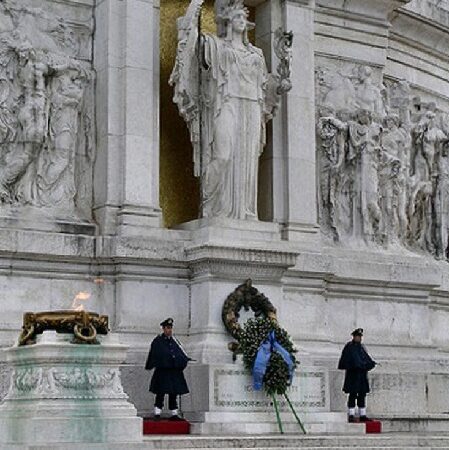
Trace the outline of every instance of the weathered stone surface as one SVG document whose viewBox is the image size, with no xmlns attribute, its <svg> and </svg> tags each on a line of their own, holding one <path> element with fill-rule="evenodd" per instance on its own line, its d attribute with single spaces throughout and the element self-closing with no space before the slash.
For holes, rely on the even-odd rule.
<svg viewBox="0 0 449 450">
<path fill-rule="evenodd" d="M 9 390 L 0 407 L 0 444 L 48 444 L 76 443 L 138 442 L 142 440 L 142 421 L 136 415 L 136 410 L 127 400 L 128 396 L 122 388 L 119 364 L 126 358 L 126 346 L 120 345 L 112 334 L 99 338 L 99 345 L 85 345 L 71 343 L 73 336 L 57 334 L 53 331 L 46 331 L 37 337 L 36 344 L 19 347 L 11 347 L 5 351 L 7 361 L 12 369 Z"/>
<path fill-rule="evenodd" d="M 447 430 L 449 358 L 448 196 L 449 44 L 447 0 L 350 0 L 254 1 L 257 47 L 262 48 L 270 71 L 276 71 L 275 32 L 279 27 L 293 31 L 291 90 L 278 106 L 278 113 L 267 127 L 267 146 L 262 158 L 260 184 L 262 222 L 201 219 L 170 230 L 160 228 L 159 189 L 159 2 L 147 0 L 14 0 L 0 5 L 0 117 L 2 201 L 0 205 L 0 346 L 9 346 L 16 340 L 23 311 L 67 308 L 78 291 L 91 292 L 90 309 L 111 315 L 111 326 L 131 349 L 123 374 L 125 387 L 142 415 L 152 410 L 152 397 L 147 391 L 149 374 L 142 370 L 149 344 L 162 317 L 175 316 L 177 334 L 199 362 L 190 369 L 201 371 L 182 407 L 200 412 L 198 430 L 221 430 L 232 415 L 215 416 L 205 383 L 213 380 L 211 367 L 231 365 L 231 355 L 226 346 L 229 340 L 221 323 L 220 311 L 226 296 L 249 276 L 277 307 L 279 320 L 296 342 L 303 367 L 317 367 L 327 381 L 324 409 L 313 413 L 343 421 L 346 399 L 341 392 L 342 374 L 335 369 L 340 350 L 352 329 L 362 325 L 370 352 L 381 364 L 372 374 L 373 391 L 368 398 L 368 413 L 383 418 L 387 430 Z M 265 427 L 252 429 L 273 431 L 274 421 L 272 414 Z M 1 354 L 2 381 L 10 373 Z M 219 393 L 233 385 L 224 376 Z M 411 439 L 408 448 L 419 445 L 418 439 Z"/>
<path fill-rule="evenodd" d="M 13 221 L 13 227 L 18 226 L 17 221 L 34 221 L 34 227 L 39 229 L 39 221 L 89 221 L 92 216 L 92 172 L 95 155 L 94 76 L 91 66 L 89 47 L 92 43 L 93 17 L 89 8 L 67 9 L 65 14 L 61 14 L 60 5 L 54 6 L 49 2 L 31 3 L 9 1 L 1 3 L 0 12 L 0 62 L 2 77 L 2 125 L 0 140 L 2 146 L 0 180 L 0 216 Z"/>
</svg>

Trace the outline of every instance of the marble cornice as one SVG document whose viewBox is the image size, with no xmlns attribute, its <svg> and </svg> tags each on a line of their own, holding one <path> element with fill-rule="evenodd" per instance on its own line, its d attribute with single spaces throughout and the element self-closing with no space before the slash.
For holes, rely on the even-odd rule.
<svg viewBox="0 0 449 450">
<path fill-rule="evenodd" d="M 186 249 L 186 257 L 187 263 L 194 277 L 205 276 L 221 276 L 238 279 L 247 278 L 273 280 L 280 280 L 285 271 L 290 267 L 294 266 L 298 253 L 284 250 L 268 250 L 257 248 L 245 248 L 220 245 L 207 244 L 190 247 Z"/>
<path fill-rule="evenodd" d="M 449 36 L 449 26 L 422 15 L 415 11 L 401 8 L 394 15 L 391 19 L 392 27 L 390 31 L 392 37 L 396 36 L 397 38 L 402 40 L 411 46 L 416 47 L 424 51 L 428 51 L 433 54 L 438 54 L 438 57 L 448 60 Z M 449 23 L 449 13 L 447 13 L 447 22 Z"/>
<path fill-rule="evenodd" d="M 412 3 L 403 7 L 398 10 L 399 13 L 407 13 L 413 15 L 419 16 L 423 20 L 430 22 L 434 24 L 440 25 L 447 29 L 449 26 L 449 5 L 445 6 L 438 0 L 426 0 L 428 2 Z"/>
<path fill-rule="evenodd" d="M 389 16 L 393 11 L 405 5 L 411 1 L 409 0 L 316 0 L 316 6 L 319 8 L 332 10 L 339 13 L 354 19 L 382 22 L 388 25 Z"/>
</svg>

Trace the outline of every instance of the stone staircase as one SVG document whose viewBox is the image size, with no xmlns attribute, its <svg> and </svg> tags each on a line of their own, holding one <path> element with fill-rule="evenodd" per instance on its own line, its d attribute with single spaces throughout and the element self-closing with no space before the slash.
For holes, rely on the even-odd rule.
<svg viewBox="0 0 449 450">
<path fill-rule="evenodd" d="M 449 429 L 447 434 L 423 434 L 397 433 L 373 435 L 310 435 L 286 434 L 282 435 L 276 434 L 265 436 L 256 435 L 252 436 L 233 435 L 219 436 L 158 436 L 144 437 L 143 442 L 126 444 L 121 443 L 93 444 L 29 445 L 25 446 L 13 445 L 0 446 L 0 450 L 137 450 L 264 450 L 295 450 L 302 448 L 309 450 L 416 450 L 434 450 L 449 449 Z"/>
<path fill-rule="evenodd" d="M 375 419 L 379 419 L 382 423 L 382 429 L 384 432 L 395 433 L 399 432 L 400 433 L 422 433 L 424 432 L 438 434 L 436 435 L 447 433 L 449 432 L 449 414 L 406 414 L 408 415 L 394 414 L 384 414 L 386 415 L 377 414 Z"/>
<path fill-rule="evenodd" d="M 245 450 L 253 449 L 262 450 L 295 450 L 299 448 L 305 448 L 309 450 L 322 449 L 353 449 L 367 450 L 382 449 L 390 450 L 439 449 L 449 449 L 449 434 L 444 436 L 426 435 L 397 434 L 371 435 L 308 435 L 304 436 L 294 435 L 248 436 L 213 436 L 205 437 L 200 436 L 180 437 L 156 437 L 144 438 L 145 446 L 141 449 L 150 450 L 184 450 L 203 449 L 232 450 L 236 449 Z"/>
</svg>

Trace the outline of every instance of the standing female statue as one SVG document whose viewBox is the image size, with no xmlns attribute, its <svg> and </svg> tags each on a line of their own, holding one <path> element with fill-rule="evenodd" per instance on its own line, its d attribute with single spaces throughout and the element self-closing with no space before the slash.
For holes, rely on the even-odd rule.
<svg viewBox="0 0 449 450">
<path fill-rule="evenodd" d="M 249 43 L 247 31 L 255 25 L 248 21 L 248 13 L 241 0 L 222 0 L 215 3 L 217 35 L 198 35 L 198 21 L 203 0 L 192 0 L 185 15 L 178 20 L 178 48 L 176 62 L 169 83 L 175 86 L 174 100 L 188 125 L 194 150 L 194 175 L 201 177 L 202 213 L 204 217 L 225 217 L 233 219 L 257 219 L 257 188 L 258 160 L 265 143 L 265 123 L 272 118 L 281 94 L 290 90 L 290 50 L 292 34 L 278 32 L 275 46 L 281 61 L 277 75 L 268 74 L 262 51 Z"/>
</svg>

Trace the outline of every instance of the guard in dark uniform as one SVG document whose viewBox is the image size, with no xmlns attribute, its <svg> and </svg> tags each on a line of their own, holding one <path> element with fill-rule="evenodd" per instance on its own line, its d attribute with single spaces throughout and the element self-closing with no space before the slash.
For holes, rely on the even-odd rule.
<svg viewBox="0 0 449 450">
<path fill-rule="evenodd" d="M 169 407 L 171 414 L 170 420 L 182 420 L 178 415 L 177 396 L 185 394 L 189 392 L 183 372 L 187 365 L 190 359 L 186 354 L 179 343 L 173 335 L 173 319 L 169 318 L 160 323 L 163 332 L 152 341 L 145 367 L 148 370 L 156 369 L 152 377 L 149 390 L 155 394 L 154 420 L 159 420 L 164 404 L 164 397 L 168 393 Z"/>
<path fill-rule="evenodd" d="M 346 371 L 343 391 L 349 395 L 348 402 L 348 422 L 355 422 L 355 408 L 357 403 L 359 414 L 359 420 L 362 422 L 370 421 L 366 414 L 366 394 L 370 392 L 367 372 L 373 369 L 376 364 L 369 355 L 362 344 L 363 328 L 358 328 L 352 332 L 352 340 L 346 344 L 342 352 L 338 366 L 338 369 Z"/>
</svg>

